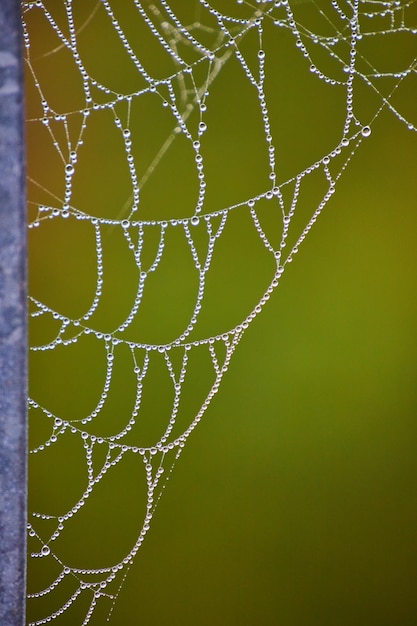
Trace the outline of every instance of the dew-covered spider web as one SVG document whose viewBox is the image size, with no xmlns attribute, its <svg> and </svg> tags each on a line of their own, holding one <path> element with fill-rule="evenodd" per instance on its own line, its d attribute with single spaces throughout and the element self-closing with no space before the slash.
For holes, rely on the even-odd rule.
<svg viewBox="0 0 417 626">
<path fill-rule="evenodd" d="M 243 0 L 143 0 L 39 0 L 22 3 L 27 81 L 28 192 L 31 257 L 30 319 L 31 337 L 29 572 L 29 624 L 82 624 L 111 622 L 114 605 L 144 541 L 174 465 L 218 390 L 244 332 L 261 311 L 338 187 L 353 158 L 373 136 L 380 116 L 389 113 L 413 133 L 417 128 L 415 99 L 417 14 L 416 0 L 290 0 L 255 2 Z M 110 508 L 118 513 L 108 522 Z"/>
</svg>

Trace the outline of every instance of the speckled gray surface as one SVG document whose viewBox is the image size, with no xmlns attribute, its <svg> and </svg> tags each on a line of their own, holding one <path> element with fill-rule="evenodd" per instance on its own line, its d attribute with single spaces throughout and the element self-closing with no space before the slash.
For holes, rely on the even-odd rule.
<svg viewBox="0 0 417 626">
<path fill-rule="evenodd" d="M 26 252 L 23 131 L 23 108 L 22 57 L 20 23 L 20 0 L 0 0 L 0 7 L 0 626 L 19 626 L 25 623 L 26 500 L 26 377 Z"/>
</svg>

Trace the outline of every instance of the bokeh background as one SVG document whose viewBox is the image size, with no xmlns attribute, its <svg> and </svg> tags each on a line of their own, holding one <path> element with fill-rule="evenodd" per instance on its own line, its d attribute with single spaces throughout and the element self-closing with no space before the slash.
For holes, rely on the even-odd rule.
<svg viewBox="0 0 417 626">
<path fill-rule="evenodd" d="M 175 466 L 146 539 L 125 582 L 110 620 L 114 625 L 325 626 L 415 626 L 417 610 L 416 389 L 416 350 L 417 274 L 415 166 L 417 159 L 417 137 L 391 112 L 385 110 L 373 121 L 381 99 L 357 82 L 357 114 L 363 125 L 372 121 L 372 134 L 359 148 L 337 186 L 337 190 L 291 265 L 287 266 L 278 289 L 243 337 L 218 392 Z M 321 157 L 340 141 L 345 109 L 345 90 L 327 85 L 310 72 L 290 33 L 265 23 L 266 86 L 281 183 Z M 207 133 L 202 140 L 207 176 L 207 211 L 237 203 L 268 188 L 268 166 L 257 103 L 236 60 L 229 60 L 211 87 L 207 107 Z M 90 225 L 72 218 L 50 220 L 30 231 L 31 294 L 74 320 L 89 307 L 95 284 L 94 232 Z M 140 528 L 144 499 L 143 475 L 133 461 L 120 465 L 89 505 L 72 520 L 56 548 L 64 560 L 98 568 L 121 558 Z M 238 209 L 231 217 L 214 258 L 202 320 L 195 338 L 226 331 L 246 316 L 271 280 L 274 266 L 257 239 L 246 213 Z M 125 218 L 131 189 L 122 147 L 108 111 L 89 122 L 74 178 L 71 204 L 94 216 Z M 73 348 L 33 354 L 30 379 L 31 395 L 57 415 L 75 420 L 91 409 L 103 382 L 103 347 L 87 337 Z M 197 282 L 186 251 L 173 234 L 170 251 L 130 336 L 137 341 L 168 342 L 185 323 Z M 33 66 L 49 105 L 58 113 L 81 110 L 84 106 L 78 73 L 40 9 L 32 9 L 27 16 Z M 69 437 L 43 454 L 30 456 L 30 508 L 61 515 L 85 484 L 85 458 L 81 447 Z M 192 215 L 197 189 L 192 153 L 179 136 L 142 190 L 141 207 L 144 220 Z M 93 2 L 72 2 L 79 25 L 95 13 L 77 37 L 89 73 L 121 93 L 136 88 L 138 78 L 112 34 L 104 11 Z M 136 286 L 136 275 L 119 228 L 108 227 L 103 234 L 105 284 L 103 300 L 91 324 L 107 333 L 124 318 Z M 29 213 L 34 220 L 39 204 L 60 206 L 63 190 L 63 166 L 43 124 L 28 121 Z M 131 124 L 134 155 L 142 176 L 172 127 L 172 119 L 146 95 L 132 105 Z M 130 360 L 120 349 L 113 390 L 101 427 L 104 434 L 125 421 L 136 389 Z M 376 37 L 362 49 L 382 71 L 409 65 L 417 51 L 416 39 L 404 33 L 399 37 Z M 154 424 L 164 424 L 170 399 L 169 385 L 156 360 L 144 399 L 142 441 L 153 439 Z M 171 68 L 127 2 L 116 6 L 150 72 L 162 76 Z M 191 418 L 208 388 L 212 366 L 197 359 L 184 395 L 184 414 Z M 395 106 L 414 123 L 417 86 L 412 75 L 395 93 Z M 49 559 L 29 559 L 29 592 L 49 583 L 56 575 Z M 319 13 L 326 3 L 293 2 L 296 18 L 321 33 L 326 28 Z M 36 620 L 57 609 L 67 596 L 65 589 L 28 605 L 28 620 Z M 31 445 L 37 445 L 50 434 L 50 423 L 37 411 L 30 411 Z M 30 332 L 33 345 L 51 340 L 57 330 L 56 321 L 37 321 Z M 28 119 L 41 118 L 40 97 L 28 71 L 27 88 Z M 315 210 L 321 182 L 315 182 L 300 204 L 300 224 Z M 79 600 L 55 623 L 81 625 L 88 605 Z M 196 3 L 170 3 L 187 24 L 204 18 Z M 218 0 L 216 8 L 247 17 L 254 8 Z M 66 19 L 62 3 L 43 2 L 58 21 Z M 241 47 L 254 59 L 260 43 L 249 36 Z M 62 120 L 53 120 L 50 127 L 65 147 Z M 92 617 L 91 625 L 105 624 L 107 604 Z M 82 116 L 73 115 L 68 124 L 75 135 Z M 265 208 L 265 221 L 273 238 L 274 223 Z M 317 56 L 316 63 L 326 69 L 328 60 Z"/>
</svg>

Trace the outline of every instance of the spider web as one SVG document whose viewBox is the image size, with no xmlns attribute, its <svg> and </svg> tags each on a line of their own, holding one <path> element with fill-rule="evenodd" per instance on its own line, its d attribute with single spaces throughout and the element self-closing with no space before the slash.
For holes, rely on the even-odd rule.
<svg viewBox="0 0 417 626">
<path fill-rule="evenodd" d="M 30 623 L 90 623 L 103 604 L 108 619 L 129 570 L 149 530 L 161 496 L 178 457 L 215 396 L 244 332 L 264 307 L 332 195 L 355 152 L 368 140 L 381 113 L 388 110 L 411 131 L 416 131 L 414 104 L 407 95 L 416 77 L 416 5 L 415 1 L 344 1 L 194 2 L 126 2 L 66 0 L 59 1 L 22 2 L 27 78 L 28 126 L 28 183 L 31 249 L 31 397 L 29 401 L 31 447 L 29 541 L 29 581 Z M 323 90 L 317 108 L 335 112 L 330 134 L 319 128 L 314 140 L 301 144 L 296 159 L 287 158 L 286 145 L 296 138 L 286 134 L 285 93 L 276 75 L 285 45 L 292 53 L 305 80 Z M 94 540 L 95 529 L 102 521 L 110 489 L 112 508 L 120 507 L 118 518 L 129 522 L 116 538 L 112 527 L 105 552 Z M 236 118 L 242 142 L 236 146 L 226 135 Z M 253 136 L 253 150 L 245 151 L 245 135 Z M 135 477 L 134 486 L 127 487 L 127 474 Z M 255 271 L 255 281 L 245 278 Z M 248 160 L 248 171 L 239 169 Z"/>
</svg>

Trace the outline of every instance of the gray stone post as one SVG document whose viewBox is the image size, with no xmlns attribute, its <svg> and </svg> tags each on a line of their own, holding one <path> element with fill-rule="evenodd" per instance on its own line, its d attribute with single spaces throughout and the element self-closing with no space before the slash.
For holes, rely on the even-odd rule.
<svg viewBox="0 0 417 626">
<path fill-rule="evenodd" d="M 27 372 L 26 273 L 26 234 L 23 81 L 23 57 L 19 0 L 0 0 L 0 622 L 1 626 L 22 626 L 25 622 L 26 546 L 26 505 L 27 497 L 26 474 L 27 422 L 26 418 Z"/>
</svg>

